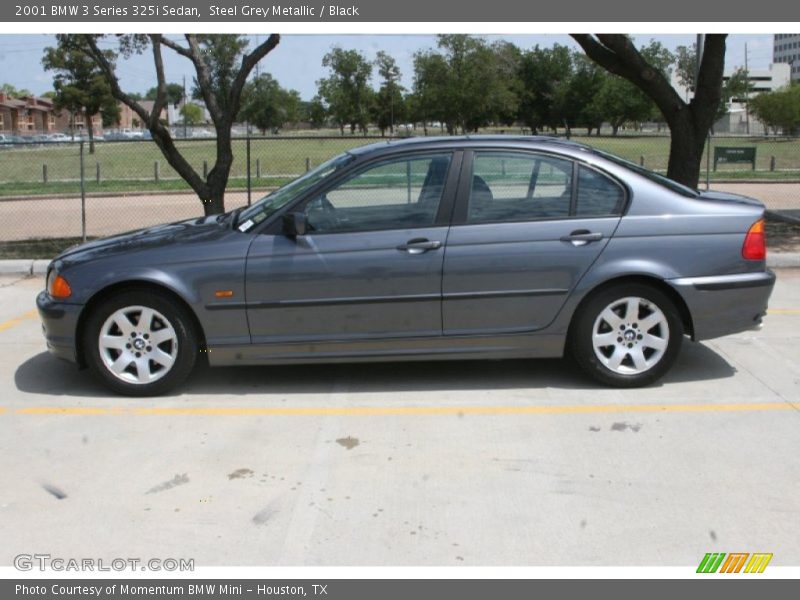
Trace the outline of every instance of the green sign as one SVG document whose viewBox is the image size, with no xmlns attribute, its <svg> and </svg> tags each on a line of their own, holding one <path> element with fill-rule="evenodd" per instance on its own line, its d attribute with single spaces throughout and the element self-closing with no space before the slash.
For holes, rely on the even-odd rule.
<svg viewBox="0 0 800 600">
<path fill-rule="evenodd" d="M 752 165 L 752 169 L 755 170 L 756 152 L 756 147 L 714 147 L 714 169 L 716 172 L 718 163 L 726 164 L 749 163 Z"/>
</svg>

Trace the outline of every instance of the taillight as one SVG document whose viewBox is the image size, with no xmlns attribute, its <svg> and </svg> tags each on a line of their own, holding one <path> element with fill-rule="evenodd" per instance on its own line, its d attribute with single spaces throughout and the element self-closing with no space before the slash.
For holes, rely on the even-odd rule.
<svg viewBox="0 0 800 600">
<path fill-rule="evenodd" d="M 67 281 L 60 275 L 56 275 L 52 272 L 48 277 L 47 290 L 51 297 L 61 299 L 67 298 L 71 296 L 71 289 Z"/>
<path fill-rule="evenodd" d="M 746 234 L 742 249 L 742 255 L 744 259 L 751 260 L 765 260 L 766 253 L 765 223 L 764 219 L 760 219 L 751 226 Z"/>
</svg>

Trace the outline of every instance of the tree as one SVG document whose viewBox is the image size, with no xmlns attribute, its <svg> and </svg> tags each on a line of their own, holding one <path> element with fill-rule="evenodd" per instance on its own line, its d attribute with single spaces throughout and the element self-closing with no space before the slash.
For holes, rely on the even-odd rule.
<svg viewBox="0 0 800 600">
<path fill-rule="evenodd" d="M 573 34 L 572 36 L 591 59 L 610 72 L 628 80 L 654 101 L 663 115 L 671 131 L 670 151 L 667 176 L 690 187 L 698 187 L 701 161 L 706 138 L 715 118 L 722 94 L 723 73 L 727 34 L 706 34 L 694 98 L 689 102 L 684 101 L 670 83 L 669 79 L 654 61 L 649 61 L 641 52 L 637 50 L 628 36 L 620 34 Z"/>
<path fill-rule="evenodd" d="M 581 54 L 575 52 L 572 59 L 573 67 L 573 72 L 564 91 L 559 96 L 558 103 L 561 107 L 568 129 L 572 126 L 579 126 L 586 127 L 589 136 L 594 129 L 599 136 L 604 115 L 595 101 L 604 83 L 610 76 L 604 70 Z"/>
<path fill-rule="evenodd" d="M 516 123 L 520 96 L 522 92 L 522 85 L 517 76 L 522 56 L 521 50 L 513 43 L 499 40 L 491 45 L 492 61 L 491 66 L 494 76 L 494 84 L 489 88 L 490 96 L 489 102 L 490 108 L 490 118 L 498 124 L 510 126 Z"/>
<path fill-rule="evenodd" d="M 687 96 L 685 100 L 689 100 L 689 94 L 694 91 L 697 66 L 697 58 L 696 43 L 689 46 L 678 46 L 675 51 L 675 70 L 678 83 L 687 90 Z"/>
<path fill-rule="evenodd" d="M 319 129 L 325 126 L 328 117 L 326 108 L 323 101 L 319 95 L 316 95 L 310 102 L 304 103 L 304 105 L 301 109 L 302 118 L 309 122 L 312 128 Z"/>
<path fill-rule="evenodd" d="M 572 55 L 566 46 L 556 44 L 551 48 L 542 48 L 537 45 L 523 55 L 519 64 L 518 76 L 521 82 L 522 88 L 518 111 L 520 120 L 535 133 L 548 128 L 555 130 L 563 122 L 558 100 L 563 98 L 573 72 Z"/>
<path fill-rule="evenodd" d="M 620 127 L 627 123 L 631 123 L 638 129 L 643 121 L 647 121 L 657 117 L 657 109 L 655 103 L 646 93 L 626 79 L 615 75 L 608 75 L 602 82 L 592 103 L 595 108 L 612 127 L 612 135 L 616 136 Z M 652 41 L 646 46 L 642 47 L 639 51 L 645 60 L 655 68 L 663 77 L 670 79 L 670 68 L 673 61 L 673 55 L 658 42 Z"/>
<path fill-rule="evenodd" d="M 166 94 L 167 102 L 174 106 L 178 106 L 182 103 L 184 95 L 184 88 L 182 84 L 176 83 L 166 83 Z M 153 101 L 158 97 L 158 87 L 153 87 L 148 90 L 144 96 L 144 100 Z M 140 97 L 136 99 L 141 99 L 141 95 Z"/>
<path fill-rule="evenodd" d="M 385 135 L 385 129 L 389 129 L 390 135 L 394 135 L 394 125 L 396 121 L 405 119 L 405 104 L 403 94 L 405 89 L 398 84 L 401 74 L 394 58 L 384 51 L 379 51 L 374 62 L 381 80 L 381 86 L 376 95 L 373 106 L 374 120 L 381 132 L 381 136 Z"/>
<path fill-rule="evenodd" d="M 477 131 L 481 127 L 493 122 L 510 122 L 516 113 L 517 97 L 512 86 L 513 78 L 508 75 L 516 70 L 514 53 L 511 44 L 502 43 L 489 46 L 483 39 L 461 34 L 437 36 L 438 52 L 428 51 L 415 54 L 415 82 L 412 100 L 416 118 L 426 123 L 431 120 L 442 122 L 449 133 Z"/>
<path fill-rule="evenodd" d="M 776 134 L 780 131 L 787 135 L 796 135 L 800 127 L 800 84 L 795 83 L 775 91 L 762 93 L 752 99 L 750 103 L 750 107 L 754 115 Z"/>
<path fill-rule="evenodd" d="M 612 76 L 605 79 L 592 104 L 596 109 L 612 127 L 612 135 L 616 136 L 620 127 L 628 122 L 639 122 L 645 120 L 651 115 L 652 101 L 640 90 L 621 77 Z"/>
<path fill-rule="evenodd" d="M 735 100 L 748 98 L 752 88 L 747 72 L 741 68 L 735 71 L 731 77 L 723 80 L 722 94 L 717 112 L 714 119 L 716 121 L 728 114 L 728 103 Z M 696 43 L 690 47 L 684 46 L 677 46 L 675 53 L 675 69 L 678 81 L 686 90 L 686 100 L 688 101 L 694 91 L 697 64 Z"/>
<path fill-rule="evenodd" d="M 358 51 L 335 47 L 323 57 L 322 65 L 331 71 L 328 77 L 317 81 L 319 96 L 324 102 L 329 115 L 337 125 L 343 135 L 345 126 L 349 125 L 352 134 L 358 129 L 361 133 L 366 133 L 374 91 L 368 86 L 372 73 L 372 64 Z"/>
<path fill-rule="evenodd" d="M 299 120 L 300 100 L 299 92 L 282 88 L 276 80 L 268 73 L 263 73 L 257 78 L 247 84 L 243 93 L 243 107 L 241 113 L 242 118 L 260 130 L 263 135 L 267 130 L 276 134 L 285 123 L 294 123 Z"/>
<path fill-rule="evenodd" d="M 53 83 L 55 94 L 53 100 L 55 110 L 66 110 L 72 115 L 83 114 L 89 141 L 89 154 L 94 153 L 94 131 L 92 118 L 102 112 L 103 124 L 111 124 L 119 119 L 119 107 L 104 76 L 86 49 L 72 45 L 68 35 L 56 35 L 57 46 L 45 48 L 42 64 L 46 70 L 55 72 Z"/>
<path fill-rule="evenodd" d="M 207 35 L 185 34 L 185 44 L 160 34 L 119 36 L 119 51 L 112 53 L 100 49 L 100 35 L 66 35 L 75 47 L 85 48 L 100 69 L 115 98 L 129 107 L 148 128 L 155 142 L 168 162 L 199 196 L 207 215 L 224 212 L 224 195 L 233 160 L 231 129 L 241 107 L 243 89 L 253 68 L 278 45 L 281 36 L 273 34 L 249 52 L 249 42 L 245 36 L 219 34 Z M 169 100 L 163 61 L 164 47 L 191 61 L 195 71 L 195 82 L 216 131 L 216 161 L 204 179 L 176 147 L 166 123 L 162 122 L 161 113 Z M 150 111 L 121 88 L 116 72 L 116 64 L 119 59 L 142 53 L 148 50 L 152 53 L 158 92 Z"/>
<path fill-rule="evenodd" d="M 7 97 L 12 98 L 22 98 L 32 96 L 32 92 L 30 90 L 23 88 L 17 88 L 13 85 L 8 83 L 3 83 L 0 87 L 0 92 L 4 93 Z"/>
<path fill-rule="evenodd" d="M 192 103 L 186 103 L 181 107 L 180 112 L 182 119 L 182 123 L 191 126 L 202 123 L 204 119 L 204 114 L 202 108 L 196 104 Z"/>
<path fill-rule="evenodd" d="M 429 51 L 421 51 L 414 54 L 414 90 L 408 102 L 413 121 L 422 123 L 425 136 L 428 132 L 428 124 L 432 122 L 439 122 L 440 126 L 445 122 L 445 90 L 448 67 L 443 55 Z"/>
</svg>

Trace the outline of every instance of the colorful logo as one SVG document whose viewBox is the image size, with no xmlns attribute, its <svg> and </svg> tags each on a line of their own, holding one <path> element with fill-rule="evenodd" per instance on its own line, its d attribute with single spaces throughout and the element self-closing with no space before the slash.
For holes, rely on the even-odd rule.
<svg viewBox="0 0 800 600">
<path fill-rule="evenodd" d="M 695 572 L 699 573 L 763 573 L 773 556 L 773 553 L 706 553 Z"/>
</svg>

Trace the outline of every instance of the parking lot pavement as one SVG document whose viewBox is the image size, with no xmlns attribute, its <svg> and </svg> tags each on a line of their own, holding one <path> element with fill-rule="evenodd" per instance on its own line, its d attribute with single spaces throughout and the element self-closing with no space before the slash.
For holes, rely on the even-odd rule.
<svg viewBox="0 0 800 600">
<path fill-rule="evenodd" d="M 699 344 L 686 343 L 677 365 L 663 383 L 641 391 L 600 388 L 574 373 L 568 362 L 556 360 L 204 369 L 176 395 L 152 399 L 110 397 L 89 375 L 46 355 L 38 321 L 29 311 L 42 279 L 0 280 L 0 565 L 9 565 L 17 553 L 45 553 L 64 558 L 194 558 L 197 565 L 611 565 L 696 566 L 706 552 L 772 552 L 774 565 L 800 565 L 800 270 L 781 270 L 764 329 Z"/>
</svg>

